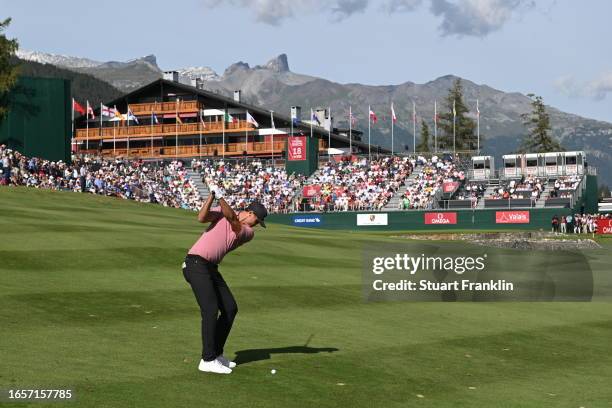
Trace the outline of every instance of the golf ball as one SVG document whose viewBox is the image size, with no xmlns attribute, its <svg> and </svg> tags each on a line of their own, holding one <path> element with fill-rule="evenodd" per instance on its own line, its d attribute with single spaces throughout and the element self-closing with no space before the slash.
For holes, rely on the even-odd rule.
<svg viewBox="0 0 612 408">
<path fill-rule="evenodd" d="M 274 369 L 272 369 L 271 372 L 271 374 L 276 374 L 276 370 Z"/>
</svg>

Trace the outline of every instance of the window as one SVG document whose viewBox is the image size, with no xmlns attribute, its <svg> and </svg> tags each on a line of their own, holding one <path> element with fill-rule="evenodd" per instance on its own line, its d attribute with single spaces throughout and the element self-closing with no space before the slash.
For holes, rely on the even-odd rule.
<svg viewBox="0 0 612 408">
<path fill-rule="evenodd" d="M 577 161 L 577 160 L 576 156 L 566 156 L 566 164 L 569 165 L 576 165 Z"/>
<path fill-rule="evenodd" d="M 527 159 L 526 162 L 526 166 L 529 167 L 537 167 L 537 159 L 535 158 L 531 159 Z"/>
</svg>

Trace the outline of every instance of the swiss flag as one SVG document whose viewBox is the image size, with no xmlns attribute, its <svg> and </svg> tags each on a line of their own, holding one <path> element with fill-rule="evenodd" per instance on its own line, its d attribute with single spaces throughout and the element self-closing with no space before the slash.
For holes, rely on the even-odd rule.
<svg viewBox="0 0 612 408">
<path fill-rule="evenodd" d="M 84 115 L 86 111 L 84 110 L 86 109 L 73 99 L 73 110 L 81 114 L 82 115 Z"/>
</svg>

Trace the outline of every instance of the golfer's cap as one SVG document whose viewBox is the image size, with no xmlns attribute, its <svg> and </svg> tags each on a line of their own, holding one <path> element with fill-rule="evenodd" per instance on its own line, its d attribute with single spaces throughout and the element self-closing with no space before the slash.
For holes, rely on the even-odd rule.
<svg viewBox="0 0 612 408">
<path fill-rule="evenodd" d="M 268 215 L 268 211 L 266 209 L 264 205 L 257 201 L 253 201 L 246 209 L 248 211 L 252 211 L 256 216 L 260 225 L 265 228 L 266 228 L 266 226 L 264 222 L 264 218 Z"/>
</svg>

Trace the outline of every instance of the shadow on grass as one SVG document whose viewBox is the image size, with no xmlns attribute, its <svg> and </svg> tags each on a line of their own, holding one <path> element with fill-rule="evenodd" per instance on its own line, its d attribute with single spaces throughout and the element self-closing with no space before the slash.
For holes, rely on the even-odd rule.
<svg viewBox="0 0 612 408">
<path fill-rule="evenodd" d="M 236 357 L 234 361 L 238 364 L 246 364 L 252 362 L 270 359 L 272 354 L 285 354 L 289 353 L 296 354 L 314 354 L 322 352 L 326 352 L 330 353 L 340 350 L 332 347 L 317 348 L 305 346 L 290 346 L 288 347 L 257 349 L 250 349 L 238 351 L 236 353 Z"/>
</svg>

